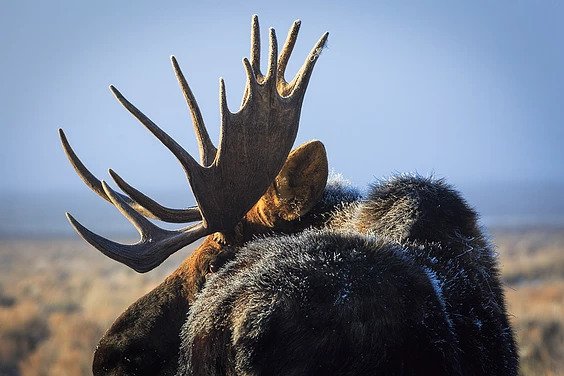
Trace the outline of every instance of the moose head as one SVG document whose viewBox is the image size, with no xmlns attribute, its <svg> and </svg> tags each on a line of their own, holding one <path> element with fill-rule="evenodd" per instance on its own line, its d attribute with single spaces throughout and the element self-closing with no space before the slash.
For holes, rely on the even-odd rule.
<svg viewBox="0 0 564 376">
<path fill-rule="evenodd" d="M 67 213 L 70 223 L 84 239 L 107 256 L 143 273 L 156 267 L 172 253 L 204 237 L 203 243 L 163 283 L 129 307 L 103 336 L 95 352 L 93 370 L 95 375 L 328 375 L 397 375 L 517 375 L 518 363 L 515 344 L 507 316 L 494 253 L 478 223 L 477 215 L 457 192 L 441 180 L 404 175 L 374 184 L 364 196 L 340 181 L 328 181 L 328 168 L 324 145 L 315 140 L 291 150 L 296 137 L 303 98 L 315 64 L 328 38 L 327 32 L 318 40 L 293 80 L 285 81 L 284 74 L 301 22 L 295 21 L 279 55 L 275 32 L 271 28 L 267 74 L 261 73 L 259 24 L 256 16 L 252 18 L 250 60 L 242 59 L 247 78 L 241 109 L 233 114 L 227 107 L 224 82 L 220 81 L 221 132 L 218 149 L 212 144 L 193 94 L 174 56 L 171 62 L 191 113 L 200 153 L 200 163 L 111 86 L 116 99 L 174 154 L 185 171 L 198 206 L 180 210 L 164 207 L 128 184 L 112 169 L 109 174 L 125 194 L 118 193 L 90 173 L 71 148 L 63 131 L 59 130 L 63 148 L 81 179 L 102 198 L 110 202 L 138 229 L 141 239 L 132 245 L 115 243 L 90 231 Z M 194 224 L 178 230 L 164 230 L 149 220 Z"/>
<path fill-rule="evenodd" d="M 114 205 L 138 229 L 141 239 L 133 245 L 117 244 L 90 231 L 67 212 L 67 218 L 78 233 L 89 243 L 107 256 L 140 272 L 147 272 L 158 266 L 171 254 L 203 237 L 204 241 L 162 284 L 136 302 L 119 317 L 102 339 L 96 351 L 94 365 L 94 372 L 152 373 L 177 366 L 175 357 L 180 345 L 180 328 L 196 295 L 201 289 L 208 275 L 234 256 L 233 250 L 259 235 L 269 233 L 293 233 L 309 225 L 308 221 L 299 221 L 318 201 L 325 187 L 328 171 L 325 149 L 320 141 L 311 141 L 291 151 L 297 134 L 301 107 L 314 66 L 327 40 L 328 33 L 324 34 L 315 45 L 296 76 L 289 82 L 285 79 L 285 71 L 300 29 L 300 21 L 294 21 L 280 54 L 274 29 L 270 29 L 267 72 L 263 74 L 260 67 L 260 30 L 257 16 L 252 16 L 250 61 L 244 57 L 243 62 L 247 80 L 241 108 L 233 114 L 227 106 L 224 80 L 220 80 L 220 108 L 221 122 L 219 148 L 215 147 L 208 134 L 197 102 L 175 57 L 171 57 L 172 65 L 191 114 L 200 154 L 200 164 L 167 134 L 125 98 L 113 85 L 110 89 L 120 103 L 172 152 L 184 169 L 198 205 L 185 209 L 175 209 L 162 206 L 130 185 L 113 170 L 108 170 L 114 181 L 127 195 L 116 192 L 104 181 L 100 181 L 85 167 L 71 147 L 63 130 L 59 132 L 64 151 L 80 178 L 97 194 Z M 173 223 L 197 223 L 175 231 L 165 230 L 152 223 L 147 218 Z"/>
</svg>

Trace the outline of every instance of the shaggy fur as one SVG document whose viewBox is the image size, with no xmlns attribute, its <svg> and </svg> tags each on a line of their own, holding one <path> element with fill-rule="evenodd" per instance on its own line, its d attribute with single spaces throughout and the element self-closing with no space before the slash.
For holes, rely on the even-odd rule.
<svg viewBox="0 0 564 376">
<path fill-rule="evenodd" d="M 295 235 L 266 236 L 232 251 L 236 258 L 210 277 L 193 304 L 182 330 L 178 375 L 517 375 L 518 361 L 512 331 L 508 322 L 494 254 L 477 223 L 476 214 L 455 191 L 443 182 L 414 176 L 401 176 L 373 186 L 364 200 L 344 185 L 329 184 L 322 199 L 303 220 L 311 227 Z"/>
<path fill-rule="evenodd" d="M 183 281 L 178 278 L 169 278 L 154 290 L 155 292 L 144 296 L 127 309 L 116 321 L 101 340 L 95 352 L 93 362 L 93 375 L 175 375 L 177 368 L 177 350 L 180 345 L 178 334 L 185 319 L 180 313 L 187 312 L 189 308 Z M 159 325 L 164 321 L 168 325 Z"/>
</svg>

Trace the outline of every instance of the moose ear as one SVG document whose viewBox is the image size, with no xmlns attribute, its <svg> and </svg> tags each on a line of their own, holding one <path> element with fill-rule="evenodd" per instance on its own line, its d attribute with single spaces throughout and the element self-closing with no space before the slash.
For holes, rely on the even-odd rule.
<svg viewBox="0 0 564 376">
<path fill-rule="evenodd" d="M 93 375 L 173 374 L 177 366 L 181 327 L 185 320 L 189 310 L 188 300 L 181 276 L 172 276 L 128 308 L 115 322 L 102 338 L 94 354 Z"/>
<path fill-rule="evenodd" d="M 248 214 L 246 218 L 254 223 L 258 220 L 269 227 L 274 227 L 279 220 L 288 221 L 295 220 L 307 213 L 320 199 L 326 186 L 328 175 L 328 166 L 327 157 L 324 145 L 319 141 L 310 141 L 293 150 L 288 157 L 282 169 L 266 192 Z"/>
</svg>

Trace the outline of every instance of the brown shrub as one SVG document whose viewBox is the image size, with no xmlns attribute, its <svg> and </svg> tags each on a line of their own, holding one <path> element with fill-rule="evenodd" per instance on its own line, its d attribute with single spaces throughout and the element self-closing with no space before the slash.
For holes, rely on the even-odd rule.
<svg viewBox="0 0 564 376">
<path fill-rule="evenodd" d="M 7 307 L 0 307 L 0 374 L 5 375 L 13 375 L 17 374 L 18 363 L 36 349 L 40 342 L 44 340 L 49 334 L 47 323 L 39 307 L 33 302 L 29 301 L 25 301 L 19 304 L 15 303 Z"/>
<path fill-rule="evenodd" d="M 62 313 L 52 314 L 49 320 L 49 327 L 52 335 L 38 347 L 35 352 L 20 364 L 21 376 L 63 376 L 86 375 L 91 373 L 91 367 L 94 348 L 102 334 L 101 328 L 96 324 L 77 315 L 69 315 Z"/>
<path fill-rule="evenodd" d="M 555 281 L 541 282 L 537 281 L 532 284 L 522 284 L 506 290 L 509 311 L 513 316 L 513 325 L 518 341 L 521 360 L 521 374 L 526 375 L 559 375 L 564 368 L 564 281 Z"/>
<path fill-rule="evenodd" d="M 0 375 L 90 375 L 93 350 L 103 332 L 126 307 L 161 281 L 185 257 L 187 252 L 178 252 L 155 271 L 142 275 L 137 274 L 101 255 L 79 240 L 51 240 L 0 241 Z M 506 290 L 507 301 L 520 349 L 522 375 L 559 375 L 564 373 L 564 230 L 515 231 L 494 231 L 494 238 L 499 250 Z"/>
</svg>

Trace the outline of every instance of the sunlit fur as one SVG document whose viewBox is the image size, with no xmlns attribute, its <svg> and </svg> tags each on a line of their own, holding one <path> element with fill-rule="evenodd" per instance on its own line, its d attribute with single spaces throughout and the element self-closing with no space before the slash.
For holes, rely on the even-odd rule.
<svg viewBox="0 0 564 376">
<path fill-rule="evenodd" d="M 327 166 L 324 146 L 315 142 L 294 151 L 276 180 L 232 232 L 209 236 L 163 283 L 129 307 L 116 321 L 101 340 L 94 357 L 93 369 L 94 375 L 278 375 L 329 374 L 352 375 L 376 374 L 391 375 L 516 375 L 517 357 L 512 332 L 508 322 L 493 249 L 478 226 L 476 216 L 457 192 L 441 181 L 412 176 L 401 176 L 377 183 L 363 195 L 341 179 L 334 177 L 326 186 Z"/>
<path fill-rule="evenodd" d="M 93 368 L 94 375 L 172 375 L 176 373 L 179 349 L 181 344 L 180 333 L 192 303 L 210 275 L 219 270 L 246 243 L 259 236 L 299 232 L 321 221 L 320 216 L 306 213 L 325 211 L 319 209 L 311 210 L 314 205 L 318 205 L 325 189 L 328 172 L 326 150 L 320 141 L 310 141 L 292 151 L 282 169 L 268 189 L 233 230 L 225 233 L 216 233 L 205 238 L 201 245 L 160 285 L 134 303 L 118 317 L 99 342 L 94 355 Z"/>
<path fill-rule="evenodd" d="M 456 191 L 442 181 L 412 176 L 400 176 L 375 184 L 364 197 L 341 182 L 328 184 L 323 197 L 302 219 L 308 227 L 293 235 L 266 234 L 239 247 L 225 247 L 234 257 L 209 278 L 191 306 L 182 331 L 177 375 L 517 375 L 518 361 L 513 334 L 508 322 L 494 251 L 478 225 L 476 215 Z"/>
</svg>

